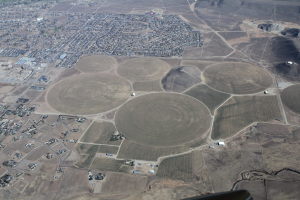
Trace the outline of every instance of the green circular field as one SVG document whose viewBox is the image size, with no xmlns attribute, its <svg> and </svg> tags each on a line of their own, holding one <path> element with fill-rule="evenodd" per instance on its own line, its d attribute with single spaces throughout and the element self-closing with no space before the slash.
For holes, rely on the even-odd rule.
<svg viewBox="0 0 300 200">
<path fill-rule="evenodd" d="M 107 111 L 116 107 L 126 101 L 129 96 L 131 88 L 128 82 L 116 76 L 108 74 L 79 74 L 81 75 L 76 75 L 59 82 L 51 88 L 47 95 L 47 99 L 50 106 L 56 110 L 63 113 L 72 114 L 94 114 L 102 112 Z"/>
<path fill-rule="evenodd" d="M 220 63 L 212 65 L 205 70 L 204 75 L 205 80 L 208 85 L 220 91 L 228 93 L 239 94 L 250 94 L 259 92 L 264 90 L 272 85 L 273 81 L 272 77 L 268 72 L 261 68 L 247 63 L 233 62 Z"/>
<path fill-rule="evenodd" d="M 283 90 L 281 94 L 282 102 L 290 109 L 295 112 L 300 114 L 300 84 L 296 84 L 298 85 L 293 85 L 288 87 Z"/>
<path fill-rule="evenodd" d="M 98 55 L 93 55 L 91 56 L 85 56 L 81 57 L 76 65 L 76 68 L 83 72 L 100 72 L 108 70 L 116 67 L 118 64 L 116 59 L 110 56 Z"/>
<path fill-rule="evenodd" d="M 118 68 L 118 73 L 122 76 L 132 81 L 149 81 L 160 80 L 170 68 L 169 64 L 162 60 L 155 58 L 135 58 L 124 61 Z"/>
<path fill-rule="evenodd" d="M 128 140 L 141 144 L 155 146 L 170 146 L 179 145 L 200 137 L 204 137 L 206 132 L 210 126 L 211 119 L 209 111 L 205 105 L 191 97 L 179 94 L 171 93 L 153 93 L 137 97 L 123 105 L 116 114 L 115 123 L 119 132 L 123 133 Z"/>
</svg>

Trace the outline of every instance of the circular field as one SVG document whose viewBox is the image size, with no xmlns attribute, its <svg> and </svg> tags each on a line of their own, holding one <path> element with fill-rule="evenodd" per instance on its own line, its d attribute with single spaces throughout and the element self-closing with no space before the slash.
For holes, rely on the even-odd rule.
<svg viewBox="0 0 300 200">
<path fill-rule="evenodd" d="M 118 63 L 117 63 L 116 59 L 110 56 L 98 55 L 94 55 L 90 56 L 85 56 L 81 57 L 76 65 L 76 68 L 83 72 L 100 72 L 108 70 L 116 67 Z"/>
<path fill-rule="evenodd" d="M 135 59 L 130 59 L 122 63 L 118 69 L 118 73 L 122 76 L 132 81 L 152 81 L 161 79 L 164 75 L 170 68 L 169 64 L 162 60 L 155 58 L 133 58 Z"/>
<path fill-rule="evenodd" d="M 247 63 L 231 62 L 224 63 L 220 63 L 212 65 L 205 70 L 204 75 L 206 83 L 210 86 L 220 91 L 228 93 L 239 94 L 247 94 L 256 93 L 264 90 L 272 85 L 273 81 L 271 76 L 268 72 L 261 68 Z"/>
<path fill-rule="evenodd" d="M 181 144 L 203 136 L 210 126 L 211 119 L 208 108 L 202 103 L 191 97 L 179 94 L 169 93 L 155 93 L 153 94 L 149 94 L 135 98 L 124 105 L 118 110 L 115 121 L 118 131 L 125 134 L 126 138 L 137 143 L 154 146 L 172 146 Z"/>
<path fill-rule="evenodd" d="M 107 74 L 82 74 L 73 76 L 62 81 L 52 87 L 48 93 L 47 98 L 49 105 L 59 112 L 70 114 L 94 114 L 102 112 L 107 111 L 118 106 L 128 99 L 131 88 L 129 83 L 119 77 Z"/>
<path fill-rule="evenodd" d="M 300 84 L 296 84 L 298 85 L 293 85 L 288 87 L 283 90 L 281 94 L 282 102 L 290 109 L 295 112 L 300 114 Z"/>
</svg>

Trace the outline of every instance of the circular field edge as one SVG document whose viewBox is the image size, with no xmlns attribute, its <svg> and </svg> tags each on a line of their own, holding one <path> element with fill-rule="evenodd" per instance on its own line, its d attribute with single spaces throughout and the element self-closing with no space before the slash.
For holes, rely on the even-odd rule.
<svg viewBox="0 0 300 200">
<path fill-rule="evenodd" d="M 189 143 L 194 139 L 198 139 L 202 137 L 204 138 L 202 139 L 206 138 L 208 131 L 211 127 L 212 121 L 212 116 L 209 109 L 208 108 L 204 103 L 193 97 L 184 94 L 173 92 L 150 92 L 152 93 L 144 94 L 142 95 L 130 100 L 125 103 L 119 108 L 115 114 L 115 122 L 116 128 L 121 134 L 123 130 L 124 132 L 124 128 L 121 128 L 120 123 L 120 121 L 124 123 L 124 120 L 120 120 L 120 117 L 122 118 L 120 115 L 120 112 L 123 112 L 122 108 L 123 109 L 129 104 L 130 104 L 137 99 L 144 98 L 151 95 L 161 95 L 159 94 L 167 95 L 182 96 L 180 97 L 186 98 L 202 107 L 200 108 L 198 107 L 197 109 L 202 109 L 203 112 L 205 112 L 206 116 L 205 115 L 206 122 L 204 130 L 201 130 L 201 132 L 199 132 L 200 130 L 199 125 L 198 130 L 198 131 L 195 136 L 195 137 L 188 139 L 190 140 L 185 140 L 179 143 L 171 144 L 153 144 L 152 142 L 148 143 L 149 142 L 142 142 L 138 140 L 140 139 L 131 139 L 134 138 L 132 135 L 127 138 L 129 141 L 142 145 L 160 147 L 166 147 L 179 146 L 184 144 Z M 203 127 L 203 124 L 200 126 Z M 125 132 L 125 136 L 126 138 L 126 134 Z"/>
<path fill-rule="evenodd" d="M 280 94 L 283 104 L 289 108 L 292 111 L 298 114 L 300 114 L 300 84 L 296 84 L 294 85 L 289 86 L 285 88 L 284 88 Z M 296 92 L 292 91 L 295 90 L 296 90 Z"/>
<path fill-rule="evenodd" d="M 111 69 L 117 68 L 118 67 L 118 63 L 117 59 L 111 56 L 104 55 L 100 55 L 96 54 L 98 55 L 84 55 L 80 57 L 78 61 L 75 65 L 75 69 L 83 73 L 99 73 L 107 71 Z M 103 57 L 99 59 L 105 59 L 106 56 L 106 59 L 110 59 L 109 63 L 110 62 L 111 62 L 113 66 L 109 66 L 99 67 L 103 69 L 92 69 L 80 67 L 84 65 L 79 62 L 83 62 L 82 59 L 87 59 L 89 57 Z M 102 65 L 101 63 L 100 66 Z M 79 65 L 81 66 L 78 66 Z"/>
<path fill-rule="evenodd" d="M 75 74 L 73 75 L 60 80 L 55 83 L 48 88 L 45 94 L 45 102 L 50 108 L 59 113 L 61 113 L 71 115 L 85 115 L 85 116 L 89 115 L 93 115 L 105 112 L 107 112 L 114 109 L 118 107 L 124 103 L 129 100 L 131 90 L 132 90 L 130 82 L 129 82 L 125 79 L 124 78 L 117 75 L 108 74 L 99 72 L 97 73 L 85 73 L 81 72 L 80 74 Z M 50 92 L 58 85 L 66 81 L 68 81 L 77 77 L 81 77 L 79 76 L 100 76 L 98 77 L 105 76 L 111 76 L 115 78 L 117 78 L 123 81 L 125 87 L 127 87 L 128 91 L 128 97 L 122 101 L 123 102 L 118 105 L 104 110 L 99 112 L 85 113 L 80 113 L 66 112 L 56 108 L 50 103 L 49 98 Z"/>
<path fill-rule="evenodd" d="M 243 62 L 217 62 L 219 63 L 214 63 L 207 66 L 205 68 L 202 73 L 203 80 L 206 85 L 217 91 L 225 93 L 232 95 L 242 95 L 255 94 L 261 92 L 270 87 L 274 84 L 274 76 L 267 70 L 263 68 L 258 66 L 251 63 Z M 270 80 L 270 82 L 268 85 L 261 89 L 258 89 L 258 88 L 254 91 L 250 93 L 247 92 L 247 93 L 242 92 L 238 93 L 233 91 L 229 91 L 226 89 L 227 91 L 221 89 L 216 87 L 212 84 L 207 82 L 207 79 L 206 74 L 209 69 L 219 65 L 225 64 L 229 64 L 230 63 L 237 64 L 239 63 L 245 65 L 245 64 L 256 68 L 260 70 L 261 70 L 261 72 L 265 73 Z"/>
<path fill-rule="evenodd" d="M 147 57 L 134 57 L 136 58 L 131 58 L 124 61 L 120 63 L 116 71 L 118 75 L 129 80 L 133 82 L 146 82 L 160 80 L 167 74 L 172 67 L 171 68 L 170 64 L 163 60 L 159 58 Z M 144 60 L 152 60 L 156 61 L 161 62 L 161 66 L 160 67 L 159 66 L 157 71 L 154 71 L 158 74 L 161 70 L 163 72 L 158 76 L 154 78 L 150 77 L 147 77 L 147 75 L 139 75 L 135 77 L 128 75 L 125 72 L 132 70 L 127 68 L 127 65 L 130 65 L 131 61 L 133 63 L 140 60 L 141 63 Z"/>
</svg>

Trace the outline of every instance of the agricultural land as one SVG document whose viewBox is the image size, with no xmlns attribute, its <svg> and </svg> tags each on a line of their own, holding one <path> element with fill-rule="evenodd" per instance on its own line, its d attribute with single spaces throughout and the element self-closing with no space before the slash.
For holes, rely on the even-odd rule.
<svg viewBox="0 0 300 200">
<path fill-rule="evenodd" d="M 0 0 L 0 199 L 29 200 L 33 199 L 42 200 L 176 200 L 228 191 L 247 190 L 255 200 L 283 199 L 288 200 L 299 199 L 300 173 L 300 2 L 295 0 L 130 0 Z"/>
</svg>

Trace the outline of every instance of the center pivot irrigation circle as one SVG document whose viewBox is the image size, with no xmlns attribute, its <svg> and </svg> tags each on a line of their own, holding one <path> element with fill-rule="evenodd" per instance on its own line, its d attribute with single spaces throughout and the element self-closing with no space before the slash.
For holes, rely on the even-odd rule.
<svg viewBox="0 0 300 200">
<path fill-rule="evenodd" d="M 210 126 L 211 119 L 209 111 L 205 105 L 193 98 L 185 95 L 172 93 L 154 93 L 141 96 L 134 99 L 123 105 L 117 112 L 115 120 L 116 126 L 119 132 L 125 135 L 127 139 L 141 144 L 157 146 L 170 146 L 179 145 L 192 140 L 196 138 L 201 137 L 206 133 Z"/>
<path fill-rule="evenodd" d="M 257 66 L 248 63 L 234 62 L 221 62 L 223 63 L 218 63 L 210 66 L 204 71 L 204 75 L 206 83 L 210 86 L 220 91 L 228 93 L 239 94 L 250 94 L 259 92 L 264 90 L 272 85 L 273 81 L 272 76 L 265 70 Z"/>
<path fill-rule="evenodd" d="M 134 81 L 152 81 L 161 79 L 164 75 L 170 68 L 169 64 L 164 61 L 160 59 L 154 58 L 134 58 L 126 61 L 122 63 L 118 69 L 118 73 L 129 80 Z"/>
<path fill-rule="evenodd" d="M 66 79 L 58 83 L 51 88 L 47 95 L 47 99 L 50 106 L 56 110 L 63 113 L 70 114 L 80 114 L 78 115 L 94 114 L 110 110 L 120 105 L 128 99 L 131 88 L 128 82 L 116 76 L 108 74 L 80 74 Z"/>
</svg>

